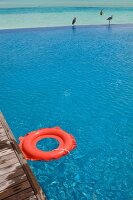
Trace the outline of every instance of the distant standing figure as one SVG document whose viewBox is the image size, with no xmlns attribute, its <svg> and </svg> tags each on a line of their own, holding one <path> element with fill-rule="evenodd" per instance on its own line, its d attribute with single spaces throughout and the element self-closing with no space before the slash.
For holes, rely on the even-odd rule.
<svg viewBox="0 0 133 200">
<path fill-rule="evenodd" d="M 109 25 L 110 25 L 110 21 L 113 19 L 113 15 L 108 18 L 106 19 L 109 21 Z"/>
<path fill-rule="evenodd" d="M 74 25 L 76 22 L 76 17 L 74 17 L 72 21 L 72 25 Z"/>
<path fill-rule="evenodd" d="M 100 12 L 101 17 L 103 14 L 103 8 Z"/>
</svg>

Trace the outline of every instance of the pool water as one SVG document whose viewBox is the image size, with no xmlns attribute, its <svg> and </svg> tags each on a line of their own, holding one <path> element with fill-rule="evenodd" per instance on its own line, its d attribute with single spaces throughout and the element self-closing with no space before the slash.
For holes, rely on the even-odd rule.
<svg viewBox="0 0 133 200">
<path fill-rule="evenodd" d="M 19 136 L 23 136 L 30 131 L 45 127 L 50 127 L 59 126 L 74 136 L 77 142 L 77 148 L 68 155 L 58 160 L 47 162 L 37 162 L 29 161 L 30 166 L 49 200 L 131 200 L 133 197 L 133 154 L 132 150 L 133 144 L 133 26 L 95 26 L 69 27 L 14 30 L 0 31 L 0 108 L 7 120 L 18 142 Z M 38 142 L 39 148 L 50 149 L 58 145 L 55 141 L 51 140 Z M 46 142 L 46 148 L 43 147 Z"/>
</svg>

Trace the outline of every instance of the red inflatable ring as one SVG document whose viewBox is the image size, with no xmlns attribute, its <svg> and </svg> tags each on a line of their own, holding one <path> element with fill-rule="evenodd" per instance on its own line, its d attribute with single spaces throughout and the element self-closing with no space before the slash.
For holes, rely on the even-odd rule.
<svg viewBox="0 0 133 200">
<path fill-rule="evenodd" d="M 76 147 L 76 142 L 73 136 L 64 131 L 59 127 L 54 127 L 56 128 L 46 128 L 31 132 L 24 137 L 21 137 L 19 138 L 20 142 L 19 146 L 24 155 L 27 160 L 43 160 L 48 161 L 54 159 L 58 159 L 63 156 L 67 154 Z M 42 139 L 44 139 L 45 138 L 53 138 L 57 140 L 58 140 L 59 144 L 58 148 L 48 152 L 43 152 L 45 151 L 39 150 L 36 146 L 37 142 Z"/>
</svg>

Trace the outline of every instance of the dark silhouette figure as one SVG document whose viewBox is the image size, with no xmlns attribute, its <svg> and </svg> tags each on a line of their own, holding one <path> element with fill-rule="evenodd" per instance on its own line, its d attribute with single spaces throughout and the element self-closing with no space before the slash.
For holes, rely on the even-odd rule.
<svg viewBox="0 0 133 200">
<path fill-rule="evenodd" d="M 72 21 L 72 25 L 74 25 L 76 22 L 76 17 L 74 17 Z"/>
<path fill-rule="evenodd" d="M 103 8 L 100 12 L 101 17 L 103 14 Z"/>
<path fill-rule="evenodd" d="M 109 25 L 110 27 L 110 22 L 113 18 L 113 15 L 108 18 L 106 19 L 109 21 Z"/>
</svg>

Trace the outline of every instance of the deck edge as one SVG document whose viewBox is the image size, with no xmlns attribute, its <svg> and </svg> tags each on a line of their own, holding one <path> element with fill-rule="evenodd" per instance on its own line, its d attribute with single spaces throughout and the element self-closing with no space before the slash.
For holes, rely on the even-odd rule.
<svg viewBox="0 0 133 200">
<path fill-rule="evenodd" d="M 8 124 L 5 119 L 1 111 L 0 113 L 0 121 L 2 125 L 6 132 L 7 136 L 9 139 L 13 148 L 14 152 L 15 152 L 18 159 L 29 181 L 34 192 L 37 199 L 40 200 L 47 200 L 46 196 L 39 185 L 28 164 L 23 155 L 20 149 L 12 132 L 8 125 Z"/>
</svg>

